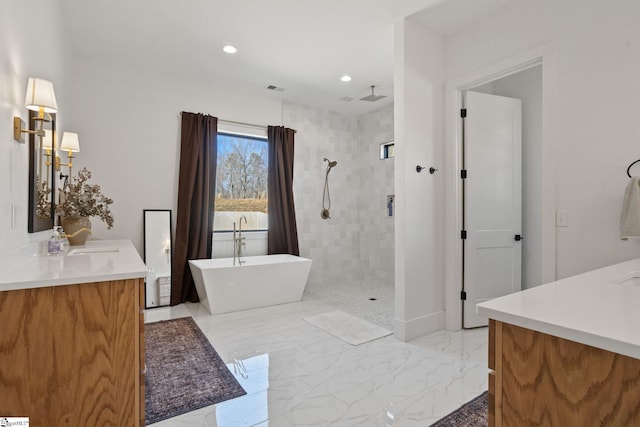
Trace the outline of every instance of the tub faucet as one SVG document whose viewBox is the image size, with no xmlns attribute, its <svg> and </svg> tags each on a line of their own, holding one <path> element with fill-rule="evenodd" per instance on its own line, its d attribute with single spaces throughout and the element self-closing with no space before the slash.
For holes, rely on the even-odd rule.
<svg viewBox="0 0 640 427">
<path fill-rule="evenodd" d="M 242 254 L 244 246 L 245 248 L 246 242 L 245 244 L 245 239 L 242 235 L 242 221 L 244 220 L 246 226 L 248 221 L 247 220 L 246 215 L 245 217 L 244 215 L 240 217 L 239 224 L 239 236 L 238 253 L 238 257 L 239 261 Z M 242 261 L 239 262 L 242 263 Z"/>
<path fill-rule="evenodd" d="M 244 215 L 240 218 L 238 231 L 236 234 L 236 222 L 233 223 L 233 240 L 234 252 L 233 265 L 236 266 L 236 257 L 240 266 L 244 262 L 241 260 L 242 252 L 242 247 L 245 246 L 245 239 L 242 235 L 242 218 L 247 224 L 247 219 Z"/>
</svg>

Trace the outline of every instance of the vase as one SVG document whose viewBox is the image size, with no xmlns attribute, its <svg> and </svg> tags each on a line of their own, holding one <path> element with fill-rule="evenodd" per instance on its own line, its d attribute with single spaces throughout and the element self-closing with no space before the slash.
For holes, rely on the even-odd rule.
<svg viewBox="0 0 640 427">
<path fill-rule="evenodd" d="M 65 235 L 72 246 L 83 245 L 85 244 L 87 239 L 91 233 L 91 220 L 87 217 L 62 217 L 62 224 Z"/>
</svg>

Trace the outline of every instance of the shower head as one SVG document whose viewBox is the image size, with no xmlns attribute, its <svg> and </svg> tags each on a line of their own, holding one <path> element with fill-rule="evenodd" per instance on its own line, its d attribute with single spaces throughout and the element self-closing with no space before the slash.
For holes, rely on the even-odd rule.
<svg viewBox="0 0 640 427">
<path fill-rule="evenodd" d="M 371 90 L 371 94 L 362 98 L 359 99 L 362 101 L 375 102 L 386 97 L 385 95 L 375 95 L 374 91 L 375 87 L 375 85 L 371 85 L 373 86 L 370 86 Z"/>
<path fill-rule="evenodd" d="M 336 166 L 337 165 L 337 161 L 331 161 L 326 158 L 324 158 L 324 162 L 325 160 L 328 164 L 327 168 L 332 168 Z"/>
</svg>

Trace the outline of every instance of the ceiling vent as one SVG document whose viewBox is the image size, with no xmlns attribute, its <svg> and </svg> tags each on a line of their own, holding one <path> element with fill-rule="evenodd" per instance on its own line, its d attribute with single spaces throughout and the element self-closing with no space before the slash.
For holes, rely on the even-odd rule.
<svg viewBox="0 0 640 427">
<path fill-rule="evenodd" d="M 273 85 L 269 85 L 265 87 L 269 90 L 271 90 L 279 92 L 283 92 L 285 90 L 284 88 Z"/>
<path fill-rule="evenodd" d="M 387 96 L 383 95 L 375 95 L 374 91 L 375 87 L 373 84 L 371 87 L 371 94 L 359 99 L 362 101 L 374 102 L 384 98 Z"/>
</svg>

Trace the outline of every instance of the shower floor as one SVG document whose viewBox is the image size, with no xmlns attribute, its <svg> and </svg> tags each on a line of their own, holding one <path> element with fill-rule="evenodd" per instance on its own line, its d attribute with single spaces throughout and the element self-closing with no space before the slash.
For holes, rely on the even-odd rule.
<svg viewBox="0 0 640 427">
<path fill-rule="evenodd" d="M 326 283 L 307 286 L 303 299 L 309 299 L 318 300 L 337 309 L 353 315 L 393 331 L 394 299 L 394 285 L 364 282 L 350 282 L 348 283 Z"/>
</svg>

